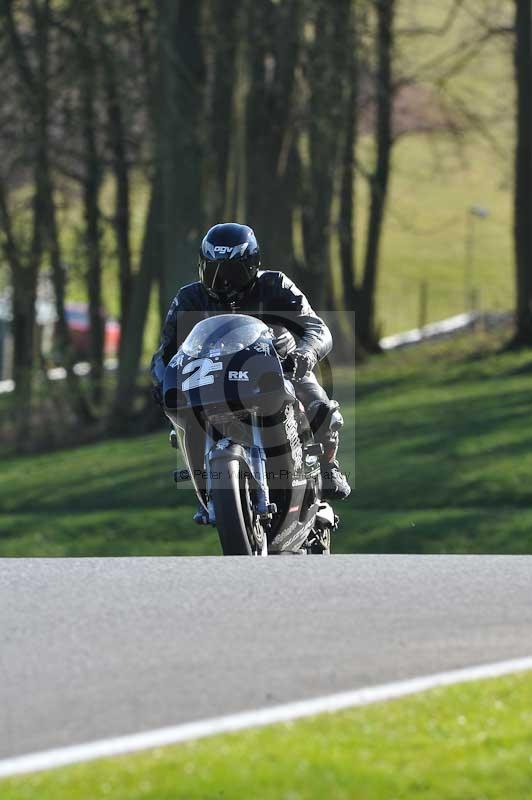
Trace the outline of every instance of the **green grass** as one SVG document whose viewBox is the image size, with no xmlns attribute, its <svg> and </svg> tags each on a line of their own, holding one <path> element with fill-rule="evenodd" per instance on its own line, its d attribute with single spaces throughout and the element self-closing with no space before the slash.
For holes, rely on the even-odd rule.
<svg viewBox="0 0 532 800">
<path fill-rule="evenodd" d="M 175 452 L 168 447 L 167 433 L 161 433 L 124 440 L 118 440 L 42 455 L 5 459 L 0 469 L 2 490 L 2 515 L 0 519 L 0 556 L 35 555 L 46 556 L 206 554 L 220 552 L 214 529 L 197 528 L 191 520 L 195 507 L 192 491 L 180 487 L 176 489 L 172 479 L 172 471 L 176 466 Z"/>
<path fill-rule="evenodd" d="M 511 231 L 511 193 L 507 186 L 500 186 L 500 173 L 488 167 L 494 155 L 486 144 L 469 142 L 457 152 L 456 145 L 440 135 L 430 138 L 418 135 L 398 142 L 394 155 L 395 170 L 391 182 L 387 221 L 382 246 L 377 299 L 377 313 L 382 333 L 387 334 L 415 327 L 420 323 L 422 285 L 426 284 L 427 298 L 426 321 L 432 321 L 456 314 L 471 308 L 471 287 L 478 293 L 477 308 L 495 310 L 512 308 L 514 302 L 513 261 Z M 486 219 L 473 219 L 473 253 L 470 279 L 466 256 L 466 228 L 471 218 L 467 210 L 476 203 L 487 207 L 491 212 Z M 465 163 L 458 163 L 463 155 Z"/>
<path fill-rule="evenodd" d="M 529 398 L 532 387 L 532 353 L 499 353 L 497 340 L 480 334 L 475 337 L 463 337 L 441 344 L 426 345 L 376 360 L 358 371 L 356 418 L 356 488 L 352 502 L 342 512 L 346 536 L 338 535 L 335 551 L 393 552 L 532 553 L 532 501 L 527 484 L 532 462 Z"/>
<path fill-rule="evenodd" d="M 532 352 L 499 353 L 500 339 L 481 334 L 415 348 L 371 360 L 356 371 L 356 415 L 353 400 L 352 377 L 346 369 L 337 371 L 335 393 L 341 401 L 346 424 L 342 439 L 342 464 L 356 486 L 350 499 L 337 507 L 343 523 L 334 540 L 334 552 L 507 553 L 532 553 L 532 499 L 529 486 L 532 469 L 532 430 L 530 422 L 530 399 L 532 392 Z M 165 431 L 147 436 L 113 441 L 37 456 L 4 458 L 0 466 L 0 556 L 165 555 L 195 555 L 220 553 L 215 529 L 194 526 L 191 519 L 196 504 L 190 487 L 174 487 L 171 477 L 175 456 L 167 444 Z"/>
<path fill-rule="evenodd" d="M 454 50 L 468 54 L 463 44 L 477 38 L 483 29 L 472 6 L 463 4 L 452 26 L 442 35 L 406 35 L 399 32 L 422 27 L 441 28 L 452 3 L 399 3 L 395 63 L 397 75 L 414 79 L 406 99 L 400 100 L 402 126 L 407 119 L 411 131 L 443 116 L 438 107 L 443 105 L 461 133 L 453 136 L 449 131 L 408 133 L 398 137 L 393 149 L 391 179 L 379 270 L 377 311 L 383 334 L 415 327 L 419 323 L 420 283 L 426 282 L 428 289 L 428 320 L 439 319 L 465 310 L 471 304 L 466 279 L 466 230 L 471 206 L 478 205 L 490 210 L 487 219 L 475 219 L 471 284 L 477 291 L 481 308 L 511 308 L 513 303 L 512 204 L 514 121 L 514 93 L 511 36 L 494 36 L 474 49 L 474 55 L 453 74 L 447 73 L 457 56 L 443 58 Z M 360 271 L 362 260 L 368 202 L 364 179 L 358 181 L 357 231 Z M 506 1 L 490 5 L 490 22 L 503 26 L 511 25 L 514 5 Z M 372 163 L 363 146 L 359 156 L 366 167 Z M 465 120 L 463 108 L 471 118 Z"/>
<path fill-rule="evenodd" d="M 532 681 L 531 674 L 431 691 L 411 698 L 280 725 L 184 744 L 128 757 L 123 757 L 5 781 L 0 786 L 2 800 L 96 800 L 103 797 L 118 800 L 243 800 L 386 800 L 529 800 L 532 783 Z"/>
</svg>

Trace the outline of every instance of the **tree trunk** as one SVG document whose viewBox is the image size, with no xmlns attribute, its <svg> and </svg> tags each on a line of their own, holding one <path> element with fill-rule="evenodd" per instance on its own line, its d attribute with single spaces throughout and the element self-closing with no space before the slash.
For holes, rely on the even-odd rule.
<svg viewBox="0 0 532 800">
<path fill-rule="evenodd" d="M 200 31 L 201 1 L 177 3 L 172 0 L 159 0 L 160 102 L 157 125 L 157 166 L 162 182 L 161 204 L 162 259 L 160 265 L 160 300 L 161 320 L 165 317 L 170 302 L 179 286 L 196 277 L 197 254 L 203 222 L 201 195 L 201 146 L 198 133 L 201 129 L 203 70 Z"/>
<path fill-rule="evenodd" d="M 115 430 L 125 429 L 134 411 L 133 406 L 151 289 L 154 280 L 159 280 L 159 306 L 161 318 L 165 317 L 171 300 L 180 286 L 195 277 L 198 245 L 202 223 L 201 184 L 201 148 L 198 133 L 201 129 L 203 70 L 200 35 L 201 2 L 175 4 L 172 0 L 158 0 L 158 46 L 159 58 L 157 102 L 151 108 L 155 133 L 155 168 L 139 270 L 134 278 L 126 332 L 121 353 L 117 386 L 110 425 Z"/>
<path fill-rule="evenodd" d="M 31 108 L 32 120 L 30 139 L 31 168 L 33 175 L 32 226 L 31 244 L 27 253 L 16 242 L 4 184 L 0 181 L 0 219 L 4 234 L 4 251 L 12 273 L 13 295 L 13 318 L 12 327 L 14 340 L 13 373 L 15 388 L 12 398 L 15 411 L 15 428 L 17 449 L 26 450 L 28 439 L 28 431 L 31 427 L 33 372 L 35 357 L 35 340 L 37 279 L 43 251 L 43 232 L 46 214 L 46 174 L 43 168 L 47 156 L 46 139 L 42 124 L 42 96 L 46 90 L 48 45 L 48 23 L 49 3 L 45 2 L 40 10 L 36 5 L 32 8 L 34 29 L 37 33 L 37 53 L 42 69 L 32 70 L 14 18 L 12 2 L 8 0 L 1 6 L 9 43 L 25 99 Z"/>
<path fill-rule="evenodd" d="M 109 51 L 107 42 L 102 41 L 102 59 L 104 66 L 104 77 L 107 107 L 108 130 L 115 184 L 115 209 L 113 222 L 117 251 L 119 270 L 120 314 L 121 338 L 127 335 L 127 328 L 132 278 L 132 270 L 130 240 L 130 186 L 125 129 L 115 67 L 112 55 Z"/>
<path fill-rule="evenodd" d="M 25 437 L 31 425 L 32 374 L 34 359 L 34 338 L 36 283 L 37 272 L 35 268 L 40 247 L 39 227 L 35 227 L 38 206 L 37 198 L 34 198 L 34 232 L 32 246 L 32 260 L 28 263 L 24 263 L 15 239 L 4 184 L 0 180 L 0 222 L 4 236 L 3 247 L 5 257 L 10 269 L 13 290 L 12 307 L 12 331 L 14 342 L 13 375 L 15 389 L 12 395 L 16 441 L 19 449 L 23 449 Z"/>
<path fill-rule="evenodd" d="M 36 274 L 31 267 L 26 267 L 14 282 L 13 287 L 12 329 L 14 341 L 13 360 L 13 376 L 15 387 L 12 398 L 13 404 L 16 441 L 17 449 L 21 452 L 25 450 L 31 428 L 33 382 L 32 378 L 35 354 L 35 310 L 36 288 Z"/>
<path fill-rule="evenodd" d="M 530 0 L 516 0 L 515 26 L 516 30 L 515 55 L 515 68 L 517 96 L 514 208 L 514 237 L 516 280 L 516 324 L 513 345 L 532 345 L 532 101 L 532 17 Z"/>
<path fill-rule="evenodd" d="M 249 28 L 255 32 L 253 44 L 249 49 L 249 66 L 250 84 L 246 107 L 246 222 L 254 228 L 261 245 L 263 260 L 266 266 L 291 270 L 295 262 L 292 238 L 293 215 L 298 195 L 295 123 L 296 68 L 300 55 L 303 24 L 303 5 L 301 0 L 294 0 L 290 3 L 273 4 L 267 0 L 258 0 L 249 7 Z"/>
<path fill-rule="evenodd" d="M 69 402 L 82 422 L 88 422 L 92 417 L 78 379 L 73 371 L 74 361 L 65 309 L 66 280 L 62 262 L 54 196 L 54 188 L 50 163 L 50 148 L 49 125 L 50 99 L 48 39 L 50 23 L 50 8 L 47 2 L 40 13 L 36 10 L 35 28 L 38 32 L 39 83 L 35 86 L 36 123 L 38 138 L 39 179 L 43 200 L 44 236 L 50 259 L 55 300 L 57 340 L 55 344 L 59 352 L 60 361 L 66 370 L 66 381 Z"/>
<path fill-rule="evenodd" d="M 85 237 L 87 256 L 87 283 L 89 307 L 90 331 L 91 393 L 96 407 L 101 405 L 103 392 L 104 322 L 102 304 L 102 273 L 99 195 L 101 183 L 101 165 L 96 142 L 95 96 L 95 72 L 92 54 L 85 42 L 80 48 L 82 78 L 81 95 L 82 133 L 84 152 L 84 167 L 83 196 L 85 227 Z M 87 25 L 85 32 L 87 37 L 88 31 Z"/>
<path fill-rule="evenodd" d="M 54 292 L 57 321 L 56 325 L 57 337 L 55 344 L 58 350 L 60 362 L 66 371 L 66 384 L 68 392 L 68 400 L 81 423 L 86 423 L 93 420 L 93 416 L 78 378 L 73 371 L 75 360 L 71 345 L 70 336 L 66 315 L 65 304 L 66 281 L 61 256 L 52 181 L 49 173 L 45 171 L 46 201 L 46 210 L 45 231 L 52 270 L 52 281 Z M 46 169 L 50 168 L 47 163 Z"/>
<path fill-rule="evenodd" d="M 233 131 L 235 124 L 233 109 L 235 86 L 237 82 L 237 54 L 240 38 L 237 33 L 243 28 L 241 16 L 241 0 L 212 0 L 208 7 L 210 11 L 205 32 L 206 41 L 216 43 L 214 48 L 206 47 L 207 73 L 206 90 L 204 100 L 204 115 L 207 127 L 204 158 L 204 176 L 203 183 L 206 188 L 204 206 L 204 211 L 209 225 L 224 221 L 224 212 L 228 204 L 227 200 L 230 159 Z"/>
<path fill-rule="evenodd" d="M 306 288 L 313 301 L 325 294 L 332 295 L 329 254 L 332 229 L 332 206 L 339 159 L 341 138 L 339 134 L 343 121 L 345 95 L 342 77 L 345 71 L 348 50 L 352 45 L 350 33 L 351 0 L 338 0 L 332 6 L 324 0 L 317 0 L 317 13 L 315 23 L 315 42 L 309 54 L 309 142 L 310 160 L 303 214 L 303 224 L 305 259 L 305 268 L 308 274 Z"/>
<path fill-rule="evenodd" d="M 13 277 L 13 334 L 14 338 L 13 373 L 15 388 L 13 396 L 17 450 L 24 451 L 28 442 L 28 431 L 31 425 L 33 379 L 33 369 L 35 361 L 35 338 L 36 316 L 35 305 L 37 290 L 37 279 L 43 251 L 43 239 L 42 235 L 45 213 L 45 200 L 43 193 L 41 166 L 38 157 L 35 162 L 34 194 L 32 216 L 32 239 L 29 253 L 23 266 L 19 260 L 19 270 Z"/>
<path fill-rule="evenodd" d="M 361 344 L 366 350 L 376 352 L 380 350 L 375 320 L 375 300 L 379 254 L 386 204 L 389 178 L 392 142 L 392 122 L 393 100 L 392 71 L 394 11 L 395 0 L 375 0 L 377 15 L 377 57 L 378 63 L 376 89 L 376 124 L 375 133 L 377 153 L 375 173 L 372 177 L 370 189 L 371 197 L 362 288 L 356 318 L 357 334 Z"/>
<path fill-rule="evenodd" d="M 339 226 L 340 259 L 342 274 L 342 285 L 345 308 L 350 312 L 354 312 L 355 306 L 356 260 L 355 216 L 355 154 L 357 139 L 358 68 L 358 41 L 355 12 L 351 9 L 350 41 L 348 48 L 346 102 L 343 150 L 341 172 Z"/>
<path fill-rule="evenodd" d="M 127 429 L 128 419 L 133 415 L 136 386 L 143 346 L 144 333 L 152 285 L 159 272 L 159 266 L 162 255 L 162 240 L 160 226 L 161 204 L 161 180 L 157 175 L 154 180 L 149 204 L 139 269 L 134 278 L 130 307 L 128 328 L 122 346 L 115 397 L 110 422 L 110 428 L 117 433 Z"/>
<path fill-rule="evenodd" d="M 338 334 L 335 350 L 340 358 L 352 360 L 355 350 L 355 310 L 357 302 L 356 277 L 356 183 L 355 156 L 358 132 L 359 70 L 359 48 L 358 27 L 360 16 L 357 6 L 350 7 L 347 24 L 348 36 L 345 72 L 345 109 L 342 127 L 344 132 L 340 168 L 338 231 L 340 254 L 341 282 L 341 314 L 338 318 Z"/>
</svg>

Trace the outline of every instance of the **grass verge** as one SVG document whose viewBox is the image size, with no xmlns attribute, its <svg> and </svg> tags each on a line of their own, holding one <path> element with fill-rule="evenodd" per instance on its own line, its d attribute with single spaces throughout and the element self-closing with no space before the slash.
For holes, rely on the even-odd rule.
<svg viewBox="0 0 532 800">
<path fill-rule="evenodd" d="M 0 790 L 3 800 L 94 800 L 105 797 L 114 800 L 240 800 L 245 797 L 263 800 L 400 800 L 529 800 L 532 783 L 532 676 L 528 674 L 434 690 L 411 698 L 290 723 L 155 750 L 139 755 L 106 760 L 2 782 Z"/>
<path fill-rule="evenodd" d="M 532 393 L 532 352 L 501 353 L 499 339 L 481 333 L 378 357 L 356 371 L 356 430 L 351 371 L 341 370 L 336 374 L 335 395 L 340 399 L 346 424 L 343 436 L 342 464 L 355 486 L 351 498 L 337 507 L 343 524 L 334 541 L 334 552 L 532 553 L 532 498 L 529 487 L 532 470 L 532 430 L 530 426 L 530 397 Z M 176 460 L 163 431 L 149 436 L 112 441 L 44 455 L 3 459 L 0 468 L 0 556 L 206 555 L 220 553 L 215 529 L 195 526 L 191 520 L 196 502 L 190 487 L 175 488 L 170 475 Z"/>
</svg>

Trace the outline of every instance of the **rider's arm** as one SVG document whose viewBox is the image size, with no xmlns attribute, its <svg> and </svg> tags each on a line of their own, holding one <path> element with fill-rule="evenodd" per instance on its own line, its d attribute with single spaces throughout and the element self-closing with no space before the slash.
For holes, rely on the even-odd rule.
<svg viewBox="0 0 532 800">
<path fill-rule="evenodd" d="M 286 275 L 280 272 L 280 285 L 278 289 L 277 303 L 278 307 L 276 311 L 281 312 L 284 318 L 286 327 L 295 335 L 299 350 L 306 350 L 311 352 L 317 361 L 323 359 L 332 350 L 332 336 L 325 322 L 315 313 L 306 297 Z"/>
<path fill-rule="evenodd" d="M 152 357 L 150 372 L 156 384 L 162 383 L 166 366 L 197 321 L 197 313 L 192 296 L 191 287 L 185 287 L 178 292 L 171 304 L 164 323 L 159 347 Z"/>
</svg>

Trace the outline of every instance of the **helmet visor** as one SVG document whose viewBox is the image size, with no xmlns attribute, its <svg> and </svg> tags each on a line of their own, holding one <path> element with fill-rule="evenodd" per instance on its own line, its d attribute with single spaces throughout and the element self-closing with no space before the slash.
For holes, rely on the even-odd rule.
<svg viewBox="0 0 532 800">
<path fill-rule="evenodd" d="M 231 297 L 239 293 L 246 288 L 253 279 L 257 270 L 243 261 L 229 260 L 203 260 L 201 268 L 201 277 L 203 284 L 207 290 L 218 297 Z"/>
</svg>

